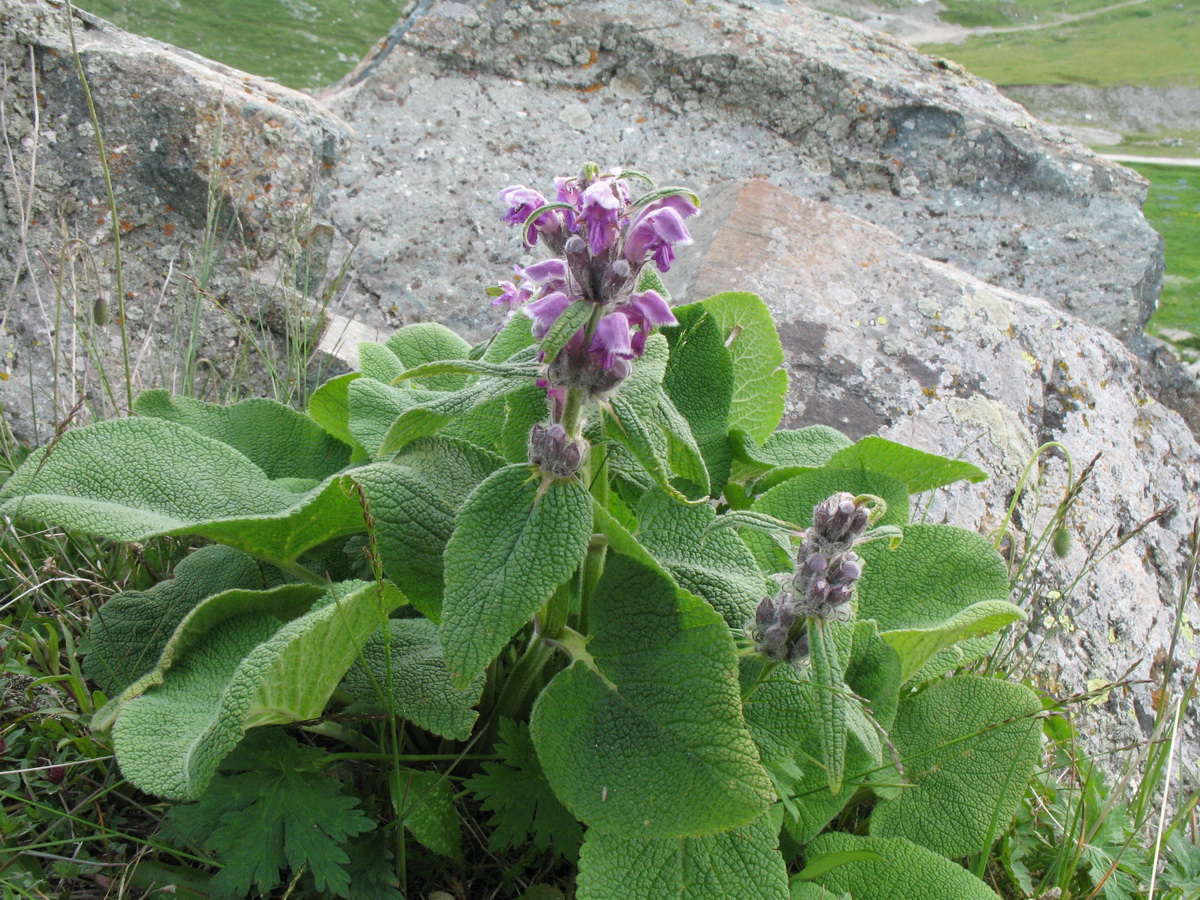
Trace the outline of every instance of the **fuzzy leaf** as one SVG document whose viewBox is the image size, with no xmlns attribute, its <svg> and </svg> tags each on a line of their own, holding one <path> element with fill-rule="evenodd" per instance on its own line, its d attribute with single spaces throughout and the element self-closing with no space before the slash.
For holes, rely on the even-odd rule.
<svg viewBox="0 0 1200 900">
<path fill-rule="evenodd" d="M 470 495 L 459 512 L 456 526 L 445 552 L 445 594 L 442 613 L 443 646 L 456 686 L 467 687 L 563 582 L 571 576 L 584 557 L 592 530 L 592 501 L 586 489 L 576 480 L 549 480 L 545 484 L 530 466 L 517 464 L 497 470 Z"/>
<path fill-rule="evenodd" d="M 595 304 L 585 300 L 575 300 L 563 310 L 539 343 L 540 348 L 544 354 L 544 360 L 548 365 L 577 332 L 586 326 L 596 310 Z"/>
<path fill-rule="evenodd" d="M 604 433 L 607 438 L 619 441 L 642 466 L 656 484 L 678 499 L 685 500 L 684 496 L 671 482 L 671 471 L 668 459 L 669 447 L 666 436 L 653 419 L 644 419 L 634 406 L 623 395 L 619 394 L 611 399 L 611 415 L 604 416 Z"/>
<path fill-rule="evenodd" d="M 810 861 L 827 853 L 839 853 L 851 850 L 868 850 L 878 855 L 879 859 L 856 859 L 831 869 L 808 886 L 822 886 L 835 898 L 847 892 L 857 900 L 998 900 L 997 895 L 981 881 L 958 865 L 906 840 L 899 838 L 861 837 L 840 833 L 831 833 L 820 836 L 805 850 Z"/>
<path fill-rule="evenodd" d="M 670 346 L 670 356 L 663 382 L 663 388 L 688 425 L 687 433 L 693 437 L 704 463 L 704 483 L 680 469 L 676 470 L 706 492 L 712 491 L 719 494 L 729 476 L 731 456 L 727 435 L 732 398 L 735 387 L 733 361 L 725 344 L 719 321 L 710 313 L 705 304 L 692 304 L 673 309 L 680 325 L 662 330 Z M 678 427 L 669 424 L 669 434 L 682 433 Z"/>
<path fill-rule="evenodd" d="M 487 403 L 499 400 L 515 386 L 508 378 L 486 377 L 452 393 L 437 394 L 412 390 L 412 394 L 425 398 L 404 410 L 391 425 L 384 436 L 377 451 L 377 456 L 381 457 L 397 452 L 416 439 L 435 434 L 455 419 L 463 417 Z"/>
<path fill-rule="evenodd" d="M 255 590 L 265 587 L 259 562 L 238 551 L 218 544 L 197 549 L 178 564 L 173 579 L 163 581 L 146 591 L 126 591 L 110 599 L 92 617 L 87 634 L 89 649 L 84 662 L 85 674 L 112 698 L 132 683 L 153 669 L 176 627 L 195 606 L 207 597 L 236 588 Z"/>
<path fill-rule="evenodd" d="M 144 541 L 157 536 L 190 534 L 207 537 L 272 562 L 289 562 L 319 544 L 363 529 L 358 503 L 344 492 L 336 475 L 306 493 L 297 494 L 269 480 L 260 468 L 235 449 L 164 418 L 133 417 L 110 420 L 66 432 L 51 448 L 34 451 L 0 490 L 0 515 L 50 521 L 73 530 L 122 541 Z"/>
<path fill-rule="evenodd" d="M 888 475 L 904 483 L 910 494 L 916 494 L 962 480 L 980 482 L 987 479 L 987 472 L 965 461 L 949 459 L 875 436 L 866 436 L 850 447 L 840 451 L 827 463 L 831 467 L 854 469 L 861 468 Z"/>
<path fill-rule="evenodd" d="M 367 451 L 371 456 L 375 456 L 393 422 L 414 404 L 441 396 L 432 392 L 418 391 L 411 387 L 399 388 L 371 378 L 362 377 L 347 384 L 348 410 L 347 427 L 356 443 Z"/>
<path fill-rule="evenodd" d="M 842 676 L 844 669 L 840 662 L 836 644 L 830 632 L 835 624 L 816 618 L 809 620 L 811 673 L 812 680 L 817 689 L 816 695 L 818 710 L 820 758 L 831 794 L 837 797 L 843 785 L 848 731 L 848 719 L 846 689 Z"/>
<path fill-rule="evenodd" d="M 932 524 L 916 524 L 903 527 L 903 542 L 891 551 L 883 541 L 864 544 L 856 549 L 864 561 L 862 578 L 858 586 L 859 617 L 877 619 L 881 632 L 938 627 L 980 601 L 1007 600 L 1010 592 L 1007 571 L 1003 560 L 988 541 L 978 534 L 951 526 Z"/>
<path fill-rule="evenodd" d="M 314 391 L 309 400 L 308 414 L 327 434 L 352 447 L 355 455 L 366 455 L 349 430 L 349 385 L 362 376 L 357 372 L 351 372 L 331 379 L 323 384 Z"/>
<path fill-rule="evenodd" d="M 998 633 L 976 638 L 968 638 L 935 654 L 926 664 L 909 679 L 912 686 L 918 686 L 940 678 L 946 674 L 970 665 L 985 658 L 995 650 L 999 642 Z"/>
<path fill-rule="evenodd" d="M 489 848 L 494 852 L 519 848 L 531 839 L 535 849 L 541 852 L 552 848 L 559 857 L 573 862 L 577 857 L 584 830 L 552 792 L 536 755 L 527 724 L 500 719 L 497 751 L 503 762 L 483 762 L 481 771 L 464 783 L 478 798 L 483 810 L 492 814 L 489 821 L 491 832 L 488 840 Z"/>
<path fill-rule="evenodd" d="M 1005 600 L 991 600 L 975 603 L 939 624 L 928 628 L 885 631 L 882 636 L 899 653 L 902 663 L 902 676 L 905 681 L 912 677 L 939 652 L 965 639 L 991 634 L 1016 621 L 1028 618 L 1020 608 Z"/>
<path fill-rule="evenodd" d="M 478 703 L 483 686 L 482 675 L 464 690 L 455 689 L 446 666 L 437 626 L 427 619 L 395 619 L 388 622 L 390 647 L 380 629 L 362 647 L 361 657 L 355 661 L 346 675 L 345 688 L 358 699 L 368 701 L 373 708 L 386 710 L 440 736 L 461 740 L 468 739 L 479 714 L 472 708 Z M 390 685 L 391 703 L 386 699 Z M 388 667 L 389 658 L 391 663 L 390 678 Z"/>
<path fill-rule="evenodd" d="M 749 896 L 761 900 L 788 900 L 787 870 L 776 848 L 778 832 L 769 815 L 763 815 L 748 824 L 732 830 L 701 837 L 649 838 L 628 838 L 589 829 L 580 856 L 577 900 L 726 900 Z"/>
<path fill-rule="evenodd" d="M 193 799 L 203 792 L 220 762 L 249 728 L 316 718 L 379 620 L 405 600 L 393 587 L 353 582 L 336 586 L 303 615 L 281 624 L 251 592 L 231 592 L 208 599 L 183 621 L 172 640 L 179 644 L 159 686 L 148 685 L 144 693 L 124 701 L 113 728 L 114 747 L 124 775 L 145 791 L 174 799 Z M 296 605 L 303 605 L 309 586 L 292 585 L 277 589 L 276 594 L 296 591 Z M 205 606 L 220 607 L 224 616 L 207 616 Z"/>
<path fill-rule="evenodd" d="M 788 386 L 788 377 L 781 343 L 770 311 L 757 294 L 728 291 L 704 300 L 702 305 L 719 324 L 723 341 L 727 347 L 732 361 L 733 383 L 732 401 L 728 419 L 728 429 L 744 431 L 758 444 L 766 440 L 774 433 L 782 417 Z"/>
<path fill-rule="evenodd" d="M 658 488 L 644 495 L 637 512 L 640 528 L 637 540 L 670 571 L 679 585 L 707 600 L 723 617 L 731 628 L 740 629 L 753 614 L 757 604 L 767 592 L 767 585 L 749 549 L 735 532 L 711 528 L 717 517 L 710 504 L 684 504 L 672 499 Z"/>
<path fill-rule="evenodd" d="M 481 358 L 488 362 L 504 362 L 509 360 L 517 353 L 530 347 L 535 343 L 531 333 L 532 321 L 528 317 L 518 313 L 510 316 L 500 331 L 496 333 L 486 346 Z"/>
<path fill-rule="evenodd" d="M 525 384 L 518 387 L 505 397 L 505 414 L 502 432 L 501 447 L 504 458 L 511 463 L 528 462 L 528 446 L 530 432 L 534 424 L 545 422 L 550 417 L 545 389 L 533 384 Z"/>
<path fill-rule="evenodd" d="M 214 898 L 242 898 L 253 888 L 256 893 L 267 893 L 281 881 L 281 870 L 309 868 L 319 890 L 350 898 L 350 877 L 344 868 L 350 859 L 341 845 L 348 839 L 375 827 L 357 806 L 357 800 L 343 793 L 340 783 L 317 772 L 325 752 L 300 746 L 283 732 L 271 731 L 255 735 L 230 755 L 217 778 L 197 803 L 172 807 L 167 821 L 180 834 L 214 852 L 223 867 L 211 882 Z"/>
<path fill-rule="evenodd" d="M 1025 790 L 1040 752 L 1041 720 L 1035 716 L 1043 707 L 1035 694 L 1023 685 L 963 674 L 934 684 L 901 703 L 892 735 L 912 786 L 893 799 L 880 800 L 871 817 L 871 835 L 885 837 L 903 837 L 952 859 L 989 850 L 988 841 L 1004 832 Z"/>
<path fill-rule="evenodd" d="M 436 361 L 459 359 L 466 360 L 471 349 L 469 344 L 453 331 L 439 323 L 419 323 L 403 327 L 389 338 L 386 345 L 400 361 L 405 370 Z M 462 374 L 437 374 L 422 379 L 419 386 L 436 391 L 457 391 L 466 384 L 467 380 Z"/>
<path fill-rule="evenodd" d="M 134 404 L 136 414 L 175 422 L 236 449 L 257 466 L 271 479 L 288 478 L 323 479 L 342 470 L 349 464 L 349 446 L 327 434 L 311 417 L 273 400 L 255 398 L 228 405 L 212 404 L 184 397 L 172 397 L 166 390 L 149 390 L 139 395 Z"/>
<path fill-rule="evenodd" d="M 358 346 L 359 367 L 363 376 L 389 385 L 405 371 L 405 366 L 390 348 L 384 344 L 372 341 L 359 341 Z"/>
<path fill-rule="evenodd" d="M 531 732 L 549 782 L 568 809 L 592 828 L 623 835 L 652 838 L 711 835 L 748 823 L 764 809 L 774 794 L 742 719 L 733 643 L 727 625 L 707 603 L 677 589 L 669 579 L 626 557 L 613 555 L 609 559 L 593 600 L 589 661 L 577 661 L 556 676 L 537 699 L 531 719 Z"/>
</svg>

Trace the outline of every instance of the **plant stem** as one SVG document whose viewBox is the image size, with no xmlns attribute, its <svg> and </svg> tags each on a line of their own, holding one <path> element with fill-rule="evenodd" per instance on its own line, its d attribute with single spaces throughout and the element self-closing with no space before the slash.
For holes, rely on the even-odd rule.
<svg viewBox="0 0 1200 900">
<path fill-rule="evenodd" d="M 545 665 L 553 655 L 553 649 L 543 641 L 540 635 L 534 634 L 525 650 L 512 669 L 493 707 L 489 730 L 493 729 L 501 717 L 520 719 L 529 703 L 529 692 Z"/>
</svg>

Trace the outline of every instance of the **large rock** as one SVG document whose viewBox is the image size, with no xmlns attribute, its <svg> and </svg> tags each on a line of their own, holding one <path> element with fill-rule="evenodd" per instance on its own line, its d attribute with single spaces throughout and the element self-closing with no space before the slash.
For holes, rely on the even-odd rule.
<svg viewBox="0 0 1200 900">
<path fill-rule="evenodd" d="M 694 229 L 698 241 L 676 264 L 686 296 L 699 298 L 733 288 L 759 293 L 770 306 L 787 351 L 791 381 L 785 425 L 829 424 L 856 438 L 872 433 L 980 465 L 993 476 L 983 485 L 960 485 L 928 497 L 919 514 L 990 534 L 998 533 L 1023 471 L 1039 445 L 1054 440 L 1069 448 L 1077 472 L 1099 455 L 1067 520 L 1074 545 L 1064 560 L 1047 553 L 1029 567 L 1016 597 L 1033 617 L 1015 658 L 1033 657 L 1017 671 L 1031 671 L 1054 696 L 1062 698 L 1128 677 L 1134 684 L 1101 696 L 1097 705 L 1077 705 L 1088 749 L 1101 753 L 1146 741 L 1156 713 L 1152 691 L 1169 657 L 1181 576 L 1200 489 L 1200 449 L 1181 417 L 1147 397 L 1139 379 L 1139 360 L 1110 334 L 1033 298 L 985 283 L 959 270 L 915 255 L 897 235 L 832 207 L 802 199 L 760 180 L 724 186 L 710 197 Z M 1025 542 L 1041 536 L 1066 487 L 1066 465 L 1046 456 L 1043 479 L 1034 478 L 1015 509 L 1014 569 L 1025 558 Z M 1191 626 L 1184 622 L 1173 661 L 1175 698 L 1200 659 Z M 1185 759 L 1194 764 L 1200 756 L 1200 720 L 1193 704 L 1184 715 Z M 1168 511 L 1123 545 L 1120 540 L 1163 509 Z"/>
<path fill-rule="evenodd" d="M 949 262 L 989 281 L 1044 298 L 1126 339 L 1139 334 L 1160 293 L 1163 271 L 1160 241 L 1139 212 L 1147 185 L 1138 175 L 1101 159 L 959 68 L 927 58 L 895 39 L 790 2 L 681 4 L 672 0 L 596 0 L 584 3 L 510 2 L 435 2 L 419 4 L 370 58 L 325 97 L 328 103 L 363 133 L 340 170 L 333 215 L 342 233 L 358 241 L 357 313 L 396 321 L 436 317 L 477 331 L 486 327 L 487 313 L 467 311 L 481 284 L 503 275 L 513 243 L 490 226 L 451 227 L 488 217 L 497 190 L 513 182 L 544 184 L 548 174 L 573 172 L 584 159 L 634 165 L 667 182 L 683 181 L 702 190 L 722 179 L 761 176 L 800 195 L 823 200 L 894 230 L 916 253 Z"/>
<path fill-rule="evenodd" d="M 326 218 L 328 175 L 350 139 L 351 129 L 308 96 L 158 42 L 130 35 L 86 13 L 75 11 L 73 32 L 101 126 L 116 203 L 131 360 L 138 384 L 164 379 L 178 390 L 205 387 L 262 389 L 264 368 L 254 346 L 280 351 L 278 333 L 314 328 L 301 297 L 322 280 L 333 232 Z M 19 439 L 46 441 L 76 400 L 125 406 L 122 352 L 119 348 L 115 242 L 94 130 L 72 54 L 65 7 L 49 0 L 7 0 L 0 8 L 0 58 L 4 66 L 3 123 L 6 153 L 0 244 L 10 251 L 0 255 L 0 371 L 5 417 Z"/>
</svg>

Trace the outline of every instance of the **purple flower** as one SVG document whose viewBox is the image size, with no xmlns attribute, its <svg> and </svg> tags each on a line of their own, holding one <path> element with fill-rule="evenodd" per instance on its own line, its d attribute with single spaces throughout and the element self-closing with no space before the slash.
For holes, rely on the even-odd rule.
<svg viewBox="0 0 1200 900">
<path fill-rule="evenodd" d="M 500 283 L 501 292 L 491 301 L 493 305 L 507 304 L 510 310 L 522 306 L 534 296 L 535 290 L 520 283 L 526 280 L 524 271 L 518 266 L 514 265 L 514 280 Z"/>
<path fill-rule="evenodd" d="M 655 327 L 678 325 L 678 321 L 671 311 L 665 300 L 657 291 L 648 290 L 644 292 L 634 294 L 629 297 L 628 304 L 631 309 L 623 310 L 630 320 L 644 331 L 648 331 Z"/>
<path fill-rule="evenodd" d="M 547 334 L 555 322 L 572 301 L 568 295 L 560 291 L 554 291 L 527 305 L 523 309 L 523 313 L 528 317 L 533 320 L 532 333 L 535 339 L 540 340 Z"/>
<path fill-rule="evenodd" d="M 663 208 L 671 208 L 683 218 L 687 219 L 698 212 L 699 208 L 693 200 L 685 194 L 670 194 L 647 204 L 642 210 L 642 214 L 647 214 Z"/>
<path fill-rule="evenodd" d="M 582 193 L 580 200 L 580 217 L 587 227 L 589 250 L 593 256 L 599 256 L 619 238 L 618 218 L 622 205 L 610 180 L 601 180 L 586 188 Z"/>
<path fill-rule="evenodd" d="M 643 265 L 648 255 L 652 256 L 658 269 L 663 272 L 668 271 L 675 257 L 673 248 L 677 245 L 692 243 L 692 239 L 681 215 L 673 207 L 667 206 L 648 212 L 644 212 L 633 222 L 626 240 L 624 252 L 625 257 L 635 268 Z"/>
<path fill-rule="evenodd" d="M 513 226 L 523 226 L 531 214 L 548 202 L 540 192 L 521 185 L 513 185 L 499 192 L 499 199 L 510 207 L 502 220 Z M 548 211 L 537 218 L 529 232 L 530 236 L 527 246 L 536 245 L 538 234 L 557 232 L 561 226 L 560 218 L 553 211 Z"/>
<path fill-rule="evenodd" d="M 605 317 L 597 324 L 589 350 L 600 355 L 601 364 L 604 369 L 613 368 L 618 357 L 630 360 L 635 354 L 631 344 L 630 321 L 622 312 L 615 312 Z"/>
</svg>

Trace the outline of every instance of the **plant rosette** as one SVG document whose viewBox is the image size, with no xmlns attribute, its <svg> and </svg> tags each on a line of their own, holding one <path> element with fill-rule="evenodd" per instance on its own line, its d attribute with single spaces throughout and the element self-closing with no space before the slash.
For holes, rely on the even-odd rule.
<svg viewBox="0 0 1200 900">
<path fill-rule="evenodd" d="M 92 724 L 109 732 L 122 773 L 140 789 L 178 803 L 169 818 L 178 833 L 216 856 L 215 896 L 241 896 L 302 874 L 307 886 L 339 896 L 399 896 L 407 863 L 390 856 L 399 828 L 445 865 L 465 865 L 459 816 L 486 814 L 492 852 L 529 847 L 571 866 L 580 900 L 667 896 L 703 900 L 745 895 L 750 878 L 757 897 L 970 898 L 996 895 L 956 861 L 986 852 L 1010 822 L 1039 756 L 1041 702 L 1024 686 L 953 671 L 989 653 L 1001 628 L 1025 615 L 1010 602 L 1006 565 L 987 540 L 962 528 L 910 522 L 912 496 L 985 473 L 973 466 L 871 436 L 855 442 L 823 425 L 781 430 L 788 371 L 770 312 L 756 295 L 732 292 L 673 308 L 662 282 L 700 201 L 686 188 L 656 188 L 643 173 L 588 166 L 555 183 L 553 199 L 520 185 L 502 191 L 507 221 L 552 253 L 489 292 L 508 317 L 494 336 L 475 347 L 439 324 L 408 325 L 383 343 L 360 343 L 361 370 L 324 383 L 304 413 L 264 399 L 219 406 L 152 390 L 140 395 L 130 417 L 71 430 L 29 457 L 2 489 L 0 513 L 129 543 L 174 534 L 207 541 L 152 590 L 117 594 L 91 621 L 85 671 L 109 699 Z M 450 784 L 465 777 L 471 805 Z"/>
</svg>

